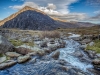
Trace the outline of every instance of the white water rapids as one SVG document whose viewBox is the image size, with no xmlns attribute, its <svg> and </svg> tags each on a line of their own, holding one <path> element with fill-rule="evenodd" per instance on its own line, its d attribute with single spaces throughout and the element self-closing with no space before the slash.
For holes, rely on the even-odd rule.
<svg viewBox="0 0 100 75">
<path fill-rule="evenodd" d="M 93 68 L 93 65 L 89 62 L 85 61 L 87 62 L 83 62 L 79 59 L 82 57 L 78 57 L 74 55 L 75 52 L 79 52 L 84 56 L 81 56 L 87 59 L 89 59 L 87 55 L 80 49 L 80 44 L 77 42 L 73 40 L 67 40 L 66 43 L 66 47 L 64 48 L 59 49 L 60 51 L 60 55 L 59 59 L 64 59 L 65 60 L 73 66 L 85 72 L 88 72 L 87 68 L 88 69 L 89 68 Z M 92 75 L 91 73 L 90 75 Z"/>
</svg>

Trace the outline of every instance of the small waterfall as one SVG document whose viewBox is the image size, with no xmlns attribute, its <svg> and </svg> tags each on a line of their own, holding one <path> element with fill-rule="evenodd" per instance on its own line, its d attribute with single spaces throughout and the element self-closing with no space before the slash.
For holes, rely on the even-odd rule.
<svg viewBox="0 0 100 75">
<path fill-rule="evenodd" d="M 93 68 L 93 65 L 91 64 L 92 63 L 86 60 L 84 62 L 82 61 L 81 60 L 82 57 L 86 59 L 90 60 L 88 57 L 84 52 L 84 50 L 83 52 L 80 48 L 80 44 L 77 42 L 71 39 L 72 40 L 66 40 L 66 47 L 64 48 L 59 49 L 60 51 L 60 55 L 59 59 L 64 59 L 65 60 L 73 66 L 85 72 L 88 72 L 89 73 L 87 69 L 92 68 Z M 84 56 L 81 57 L 75 56 L 74 53 L 77 52 L 78 52 L 82 54 Z M 91 73 L 90 75 L 92 75 Z"/>
</svg>

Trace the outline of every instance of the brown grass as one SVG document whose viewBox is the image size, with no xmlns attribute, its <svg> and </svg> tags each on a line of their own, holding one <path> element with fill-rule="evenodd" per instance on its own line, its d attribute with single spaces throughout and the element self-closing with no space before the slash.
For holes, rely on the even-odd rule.
<svg viewBox="0 0 100 75">
<path fill-rule="evenodd" d="M 40 38 L 60 38 L 60 32 L 58 31 L 44 31 L 40 32 L 40 36 L 39 34 Z"/>
</svg>

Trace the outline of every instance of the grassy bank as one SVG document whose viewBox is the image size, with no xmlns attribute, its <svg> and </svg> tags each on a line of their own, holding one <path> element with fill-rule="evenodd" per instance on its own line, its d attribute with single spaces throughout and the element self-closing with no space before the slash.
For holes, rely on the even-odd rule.
<svg viewBox="0 0 100 75">
<path fill-rule="evenodd" d="M 89 46 L 89 44 L 86 48 L 86 50 L 92 50 L 96 52 L 96 53 L 100 53 L 100 40 L 96 40 L 95 39 L 94 44 L 93 46 Z"/>
</svg>

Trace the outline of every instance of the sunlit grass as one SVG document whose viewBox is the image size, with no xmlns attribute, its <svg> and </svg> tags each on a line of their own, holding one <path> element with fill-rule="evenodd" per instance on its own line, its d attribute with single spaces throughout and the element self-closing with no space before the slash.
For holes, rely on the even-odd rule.
<svg viewBox="0 0 100 75">
<path fill-rule="evenodd" d="M 29 42 L 25 43 L 19 40 L 10 40 L 11 43 L 15 46 L 20 46 L 24 44 L 28 45 L 29 46 L 34 46 L 34 43 L 33 42 Z"/>
<path fill-rule="evenodd" d="M 92 46 L 89 46 L 89 44 L 86 48 L 86 50 L 92 50 L 96 52 L 96 53 L 100 53 L 100 40 L 95 40 L 94 42 L 96 43 Z"/>
</svg>

